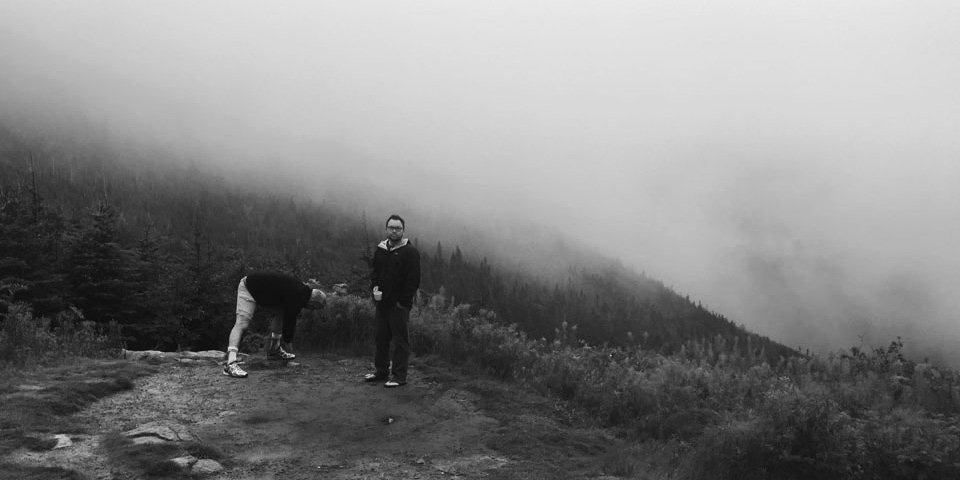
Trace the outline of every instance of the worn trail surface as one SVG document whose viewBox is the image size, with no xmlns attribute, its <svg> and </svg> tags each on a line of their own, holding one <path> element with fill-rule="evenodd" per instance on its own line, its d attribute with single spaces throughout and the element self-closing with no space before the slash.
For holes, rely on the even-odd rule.
<svg viewBox="0 0 960 480">
<path fill-rule="evenodd" d="M 136 380 L 136 388 L 99 401 L 77 414 L 92 434 L 77 439 L 73 448 L 53 451 L 33 460 L 76 468 L 91 478 L 116 479 L 125 474 L 108 462 L 96 443 L 107 432 L 125 432 L 153 421 L 183 426 L 201 443 L 223 452 L 223 471 L 203 476 L 214 479 L 361 479 L 397 478 L 427 479 L 476 478 L 507 479 L 614 478 L 630 449 L 608 431 L 577 424 L 561 405 L 516 385 L 456 374 L 440 362 L 419 358 L 412 367 L 409 385 L 394 389 L 360 381 L 370 367 L 368 359 L 306 356 L 299 367 L 287 367 L 251 360 L 248 379 L 225 378 L 213 362 L 163 364 L 157 374 Z"/>
</svg>

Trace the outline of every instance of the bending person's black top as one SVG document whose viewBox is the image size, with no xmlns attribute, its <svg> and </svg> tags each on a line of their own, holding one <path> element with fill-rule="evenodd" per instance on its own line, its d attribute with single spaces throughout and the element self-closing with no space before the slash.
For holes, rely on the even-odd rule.
<svg viewBox="0 0 960 480">
<path fill-rule="evenodd" d="M 283 317 L 283 341 L 290 343 L 294 334 L 297 319 L 301 311 L 310 301 L 312 289 L 297 278 L 278 272 L 255 272 L 246 276 L 246 287 L 256 302 L 258 306 L 281 309 Z"/>
</svg>

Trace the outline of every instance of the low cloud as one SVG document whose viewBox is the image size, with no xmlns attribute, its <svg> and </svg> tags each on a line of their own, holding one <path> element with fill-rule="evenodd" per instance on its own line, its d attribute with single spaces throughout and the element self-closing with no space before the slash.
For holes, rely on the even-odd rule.
<svg viewBox="0 0 960 480">
<path fill-rule="evenodd" d="M 955 1 L 828 4 L 739 0 L 725 3 L 549 2 L 308 2 L 174 1 L 148 5 L 118 1 L 78 2 L 0 2 L 0 106 L 4 116 L 67 130 L 78 120 L 98 126 L 104 137 L 151 142 L 234 169 L 269 170 L 323 194 L 370 189 L 386 201 L 448 212 L 480 227 L 509 230 L 508 224 L 543 225 L 547 236 L 568 236 L 660 279 L 728 317 L 787 344 L 829 349 L 900 335 L 935 350 L 958 336 L 956 296 L 960 206 L 953 191 L 959 177 L 960 126 L 960 36 L 951 21 L 960 11 Z"/>
</svg>

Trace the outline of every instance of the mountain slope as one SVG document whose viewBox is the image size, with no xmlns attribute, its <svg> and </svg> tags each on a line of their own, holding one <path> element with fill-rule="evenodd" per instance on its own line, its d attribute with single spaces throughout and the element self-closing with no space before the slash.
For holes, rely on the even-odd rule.
<svg viewBox="0 0 960 480">
<path fill-rule="evenodd" d="M 7 250 L 13 252 L 0 267 L 0 278 L 25 287 L 0 298 L 31 302 L 41 315 L 53 316 L 73 305 L 97 323 L 117 322 L 124 326 L 129 346 L 136 348 L 219 348 L 229 326 L 236 280 L 252 269 L 274 268 L 327 283 L 349 282 L 359 294 L 365 290 L 368 260 L 379 235 L 379 214 L 370 216 L 356 199 L 314 198 L 306 191 L 243 175 L 227 178 L 197 162 L 161 151 L 123 146 L 115 141 L 83 142 L 14 133 L 10 128 L 0 128 L 0 165 L 5 173 L 3 178 Z M 457 221 L 431 232 L 435 220 L 411 229 L 424 261 L 423 293 L 444 292 L 459 302 L 496 312 L 503 323 L 515 323 L 534 338 L 553 338 L 558 329 L 577 327 L 577 335 L 590 345 L 639 346 L 671 352 L 679 350 L 686 341 L 722 337 L 761 350 L 772 360 L 794 354 L 790 349 L 746 331 L 651 278 L 531 227 L 531 243 L 514 245 L 474 225 L 457 227 Z M 412 212 L 410 218 L 437 218 L 434 212 Z M 469 250 L 449 239 L 452 231 L 454 241 L 469 240 Z"/>
</svg>

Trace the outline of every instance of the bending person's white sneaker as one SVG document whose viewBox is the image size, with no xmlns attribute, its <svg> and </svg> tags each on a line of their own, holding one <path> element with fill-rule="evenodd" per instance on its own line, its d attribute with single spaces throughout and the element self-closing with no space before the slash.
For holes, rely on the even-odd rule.
<svg viewBox="0 0 960 480">
<path fill-rule="evenodd" d="M 229 363 L 225 364 L 223 370 L 223 375 L 236 378 L 245 378 L 248 376 L 247 372 L 242 369 L 239 365 L 241 362 L 234 361 Z"/>
</svg>

